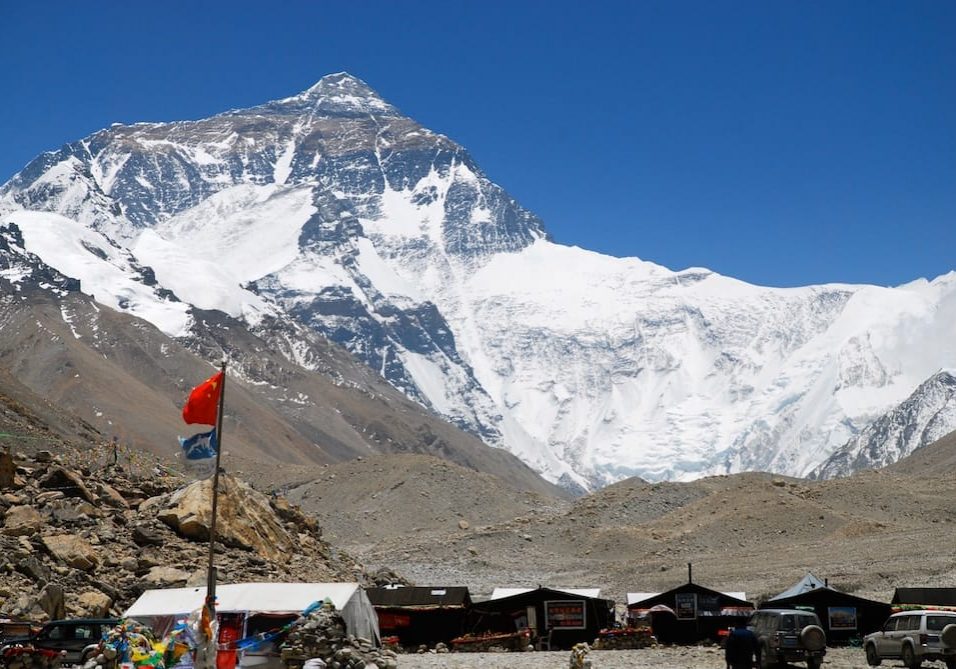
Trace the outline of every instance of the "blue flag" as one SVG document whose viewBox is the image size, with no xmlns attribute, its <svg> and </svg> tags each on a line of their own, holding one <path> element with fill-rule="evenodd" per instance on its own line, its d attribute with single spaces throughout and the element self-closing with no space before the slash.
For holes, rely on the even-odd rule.
<svg viewBox="0 0 956 669">
<path fill-rule="evenodd" d="M 180 437 L 179 442 L 182 449 L 186 467 L 196 478 L 207 478 L 214 473 L 217 443 L 215 429 L 205 433 L 199 433 L 187 438 Z"/>
</svg>

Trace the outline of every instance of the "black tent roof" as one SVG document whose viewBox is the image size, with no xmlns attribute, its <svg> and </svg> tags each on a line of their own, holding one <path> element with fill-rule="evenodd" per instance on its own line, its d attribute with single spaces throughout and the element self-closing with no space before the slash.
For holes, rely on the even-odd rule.
<svg viewBox="0 0 956 669">
<path fill-rule="evenodd" d="M 956 606 L 956 588 L 950 587 L 917 587 L 913 588 L 907 587 L 901 588 L 897 587 L 891 601 L 891 605 L 915 605 Z"/>
<path fill-rule="evenodd" d="M 423 607 L 468 607 L 471 603 L 471 598 L 467 587 L 454 586 L 450 587 L 441 586 L 423 587 L 406 586 L 407 587 L 389 587 L 367 588 L 366 592 L 373 606 L 382 608 Z"/>
<path fill-rule="evenodd" d="M 722 607 L 745 607 L 754 608 L 751 602 L 734 597 L 726 593 L 711 589 L 693 582 L 687 582 L 665 592 L 652 595 L 642 600 L 629 603 L 627 609 L 644 609 L 656 604 L 672 601 L 675 594 L 682 593 L 693 593 L 714 596 Z"/>
<path fill-rule="evenodd" d="M 787 597 L 780 597 L 767 600 L 761 608 L 790 608 L 795 605 L 805 602 L 820 601 L 835 601 L 844 602 L 848 605 L 865 606 L 869 605 L 888 606 L 885 602 L 871 600 L 837 590 L 828 586 L 824 586 Z"/>
<path fill-rule="evenodd" d="M 604 602 L 609 608 L 614 606 L 614 601 L 598 597 L 597 598 L 565 591 L 557 590 L 539 586 L 538 588 L 529 590 L 505 597 L 483 601 L 475 604 L 475 608 L 480 608 L 486 610 L 503 610 L 516 605 L 520 606 L 526 603 L 538 601 L 545 597 L 557 600 L 585 600 L 593 602 Z"/>
</svg>

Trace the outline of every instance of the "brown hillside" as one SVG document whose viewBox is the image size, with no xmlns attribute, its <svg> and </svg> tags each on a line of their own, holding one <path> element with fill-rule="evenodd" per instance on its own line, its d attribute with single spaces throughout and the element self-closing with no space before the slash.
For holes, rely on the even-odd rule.
<svg viewBox="0 0 956 669">
<path fill-rule="evenodd" d="M 123 444 L 169 459 L 178 451 L 177 436 L 204 429 L 183 424 L 179 412 L 189 389 L 216 371 L 209 361 L 229 357 L 223 444 L 228 468 L 237 462 L 247 472 L 260 472 L 265 482 L 282 483 L 281 465 L 318 465 L 383 453 L 425 453 L 439 456 L 470 468 L 495 474 L 517 487 L 549 495 L 564 495 L 509 453 L 488 447 L 409 400 L 342 351 L 317 338 L 309 352 L 318 371 L 310 371 L 289 362 L 264 341 L 217 312 L 197 312 L 197 334 L 184 343 L 204 354 L 203 359 L 145 322 L 97 305 L 88 297 L 73 293 L 59 299 L 44 291 L 33 291 L 27 299 L 0 301 L 0 364 L 20 385 L 92 426 L 105 440 L 115 435 Z"/>
</svg>

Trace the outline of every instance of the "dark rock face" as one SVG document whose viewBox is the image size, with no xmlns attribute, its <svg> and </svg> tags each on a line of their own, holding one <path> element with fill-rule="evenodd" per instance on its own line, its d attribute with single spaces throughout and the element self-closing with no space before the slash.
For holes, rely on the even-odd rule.
<svg viewBox="0 0 956 669">
<path fill-rule="evenodd" d="M 826 479 L 845 476 L 867 469 L 883 467 L 903 459 L 914 451 L 939 439 L 956 429 L 956 376 L 943 370 L 921 384 L 910 397 L 891 411 L 880 417 L 855 436 L 810 474 L 811 479 Z"/>
<path fill-rule="evenodd" d="M 0 270 L 11 270 L 22 274 L 21 282 L 37 288 L 67 292 L 79 292 L 81 287 L 78 279 L 68 277 L 42 262 L 37 256 L 26 251 L 22 233 L 16 224 L 11 223 L 0 226 Z"/>
</svg>

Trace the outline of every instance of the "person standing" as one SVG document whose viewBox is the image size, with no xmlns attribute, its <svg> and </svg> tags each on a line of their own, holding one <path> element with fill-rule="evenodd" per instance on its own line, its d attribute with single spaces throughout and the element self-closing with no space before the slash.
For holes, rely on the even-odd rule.
<svg viewBox="0 0 956 669">
<path fill-rule="evenodd" d="M 746 626 L 746 621 L 741 620 L 737 622 L 727 638 L 725 646 L 725 657 L 727 669 L 753 669 L 754 663 L 754 657 L 757 645 L 756 635 Z"/>
</svg>

